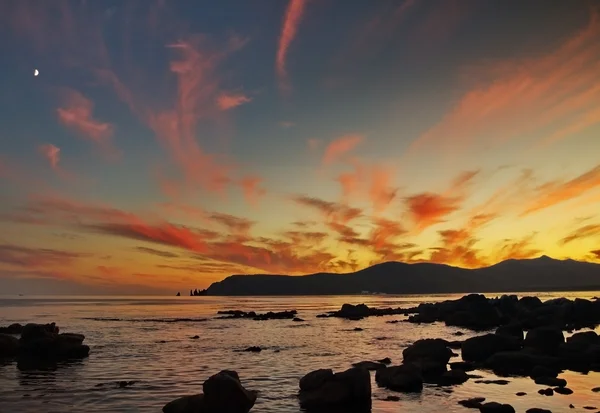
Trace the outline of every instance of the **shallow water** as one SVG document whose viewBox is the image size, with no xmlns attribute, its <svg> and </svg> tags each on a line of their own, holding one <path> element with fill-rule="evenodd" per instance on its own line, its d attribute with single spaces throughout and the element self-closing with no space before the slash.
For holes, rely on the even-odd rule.
<svg viewBox="0 0 600 413">
<path fill-rule="evenodd" d="M 91 349 L 89 358 L 48 371 L 20 371 L 14 363 L 0 365 L 0 412 L 159 412 L 164 404 L 181 395 L 199 393 L 206 378 L 223 369 L 237 370 L 245 388 L 259 390 L 259 397 L 252 412 L 300 412 L 296 397 L 299 379 L 306 373 L 319 368 L 348 369 L 353 362 L 390 357 L 395 365 L 402 362 L 402 349 L 419 338 L 435 338 L 458 339 L 452 334 L 459 330 L 466 333 L 461 340 L 475 334 L 463 329 L 448 327 L 440 323 L 419 325 L 387 322 L 404 316 L 371 317 L 358 322 L 334 318 L 316 318 L 316 314 L 339 309 L 343 303 L 364 303 L 374 307 L 411 307 L 419 303 L 458 298 L 460 296 L 433 296 L 331 296 L 287 297 L 0 297 L 0 324 L 55 321 L 62 331 L 83 333 Z M 427 385 L 421 394 L 407 395 L 373 387 L 373 412 L 466 412 L 471 411 L 458 405 L 457 400 L 477 396 L 513 405 L 518 413 L 533 407 L 542 407 L 557 412 L 584 412 L 583 406 L 600 406 L 600 394 L 590 390 L 600 385 L 600 373 L 585 375 L 567 371 L 558 377 L 564 377 L 575 394 L 569 395 L 540 396 L 536 390 L 543 388 L 527 378 L 509 378 L 509 385 L 478 384 L 472 379 L 462 385 L 442 388 Z M 285 320 L 215 319 L 217 311 L 228 309 L 254 310 L 260 312 L 295 309 L 306 322 L 300 323 Z M 561 296 L 589 298 L 600 294 L 596 292 L 537 294 L 544 300 Z M 261 354 L 235 351 L 254 345 L 263 347 Z M 136 380 L 132 387 L 118 388 L 114 383 L 121 380 Z M 383 401 L 391 393 L 401 398 L 398 402 Z M 485 378 L 497 378 L 487 371 L 473 371 Z M 516 397 L 518 391 L 528 392 L 528 396 Z M 352 331 L 355 327 L 364 328 L 361 332 Z"/>
</svg>

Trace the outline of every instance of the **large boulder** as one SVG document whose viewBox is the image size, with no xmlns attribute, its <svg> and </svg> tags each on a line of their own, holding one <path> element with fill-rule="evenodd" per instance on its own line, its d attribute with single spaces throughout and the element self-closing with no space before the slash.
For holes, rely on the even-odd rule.
<svg viewBox="0 0 600 413">
<path fill-rule="evenodd" d="M 11 334 L 16 335 L 21 334 L 23 327 L 21 324 L 17 323 L 13 323 L 7 327 L 0 327 L 0 334 Z"/>
<path fill-rule="evenodd" d="M 402 365 L 389 367 L 385 369 L 381 369 L 376 371 L 375 379 L 377 384 L 382 387 L 395 391 L 404 392 L 421 392 L 423 388 L 423 378 L 420 370 L 417 366 L 410 364 L 404 364 Z"/>
<path fill-rule="evenodd" d="M 203 383 L 204 401 L 207 411 L 212 412 L 218 412 L 225 411 L 233 413 L 247 413 L 253 406 L 257 397 L 256 393 L 245 389 L 241 384 L 237 373 L 232 371 L 224 370 L 212 376 Z"/>
<path fill-rule="evenodd" d="M 446 341 L 442 339 L 420 339 L 405 349 L 403 351 L 403 357 L 404 363 L 414 362 L 425 359 L 434 361 L 440 364 L 446 365 L 452 356 L 452 352 L 448 347 Z"/>
<path fill-rule="evenodd" d="M 21 335 L 21 340 L 23 342 L 46 338 L 51 338 L 59 333 L 59 329 L 55 323 L 45 324 L 28 323 L 22 328 Z"/>
<path fill-rule="evenodd" d="M 87 357 L 89 353 L 89 346 L 82 344 L 86 336 L 80 334 L 66 333 L 58 334 L 59 329 L 53 323 L 44 325 L 40 324 L 27 324 L 23 329 L 20 340 L 20 357 L 25 358 L 61 360 L 74 359 L 78 359 Z"/>
<path fill-rule="evenodd" d="M 513 323 L 513 324 L 504 325 L 497 328 L 495 334 L 497 335 L 515 338 L 519 344 L 522 344 L 524 340 L 524 333 L 521 325 Z"/>
<path fill-rule="evenodd" d="M 371 386 L 370 375 L 367 370 L 360 368 L 352 368 L 343 372 L 336 373 L 323 380 L 321 385 L 317 387 L 309 386 L 309 390 L 306 389 L 306 383 L 315 384 L 313 379 L 319 375 L 314 374 L 312 379 L 304 380 L 304 389 L 301 388 L 298 396 L 301 407 L 305 409 L 328 409 L 332 408 L 350 406 L 354 408 L 362 406 L 366 409 L 370 409 L 371 403 Z M 324 377 L 327 373 L 318 374 Z"/>
<path fill-rule="evenodd" d="M 481 405 L 479 409 L 481 413 L 515 413 L 515 409 L 511 405 L 507 404 L 503 404 L 495 402 L 489 402 Z"/>
<path fill-rule="evenodd" d="M 323 385 L 327 381 L 333 378 L 334 374 L 332 369 L 320 369 L 309 373 L 304 376 L 300 380 L 299 384 L 300 390 L 304 390 L 308 391 L 317 389 Z"/>
<path fill-rule="evenodd" d="M 555 369 L 559 368 L 561 364 L 561 360 L 555 357 L 537 354 L 524 350 L 518 351 L 506 351 L 496 353 L 485 361 L 485 366 L 491 369 L 496 373 L 502 375 L 518 375 L 529 376 L 536 366 L 543 366 Z"/>
<path fill-rule="evenodd" d="M 524 346 L 546 354 L 552 354 L 556 353 L 561 345 L 565 343 L 565 339 L 562 331 L 559 329 L 551 327 L 538 327 L 527 332 L 524 342 Z"/>
<path fill-rule="evenodd" d="M 184 396 L 174 400 L 165 405 L 162 409 L 163 413 L 207 413 L 206 406 L 204 400 L 204 395 L 200 394 L 196 395 Z"/>
<path fill-rule="evenodd" d="M 19 350 L 19 340 L 15 337 L 11 335 L 5 334 L 0 334 L 0 359 L 13 357 L 17 355 Z"/>
<path fill-rule="evenodd" d="M 474 294 L 469 294 L 449 304 L 446 305 L 444 313 L 441 316 L 446 325 L 463 327 L 475 330 L 486 330 L 497 326 L 503 321 L 501 312 L 484 295 Z"/>
<path fill-rule="evenodd" d="M 517 339 L 508 335 L 486 334 L 484 335 L 470 338 L 464 341 L 462 345 L 462 356 L 463 360 L 468 361 L 483 362 L 496 353 L 504 351 L 514 351 L 520 349 L 520 344 Z"/>
</svg>

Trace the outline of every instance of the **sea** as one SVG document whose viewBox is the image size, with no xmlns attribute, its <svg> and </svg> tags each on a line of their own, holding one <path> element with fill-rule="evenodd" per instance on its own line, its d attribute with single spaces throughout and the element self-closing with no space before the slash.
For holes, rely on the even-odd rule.
<svg viewBox="0 0 600 413">
<path fill-rule="evenodd" d="M 395 365 L 402 363 L 402 350 L 420 338 L 465 339 L 476 334 L 465 329 L 435 324 L 385 323 L 405 316 L 371 317 L 358 321 L 335 318 L 315 318 L 318 314 L 339 309 L 343 303 L 364 303 L 372 307 L 412 307 L 421 303 L 460 298 L 460 295 L 360 295 L 354 296 L 221 297 L 67 296 L 0 296 L 0 325 L 33 322 L 43 323 L 56 322 L 63 332 L 83 333 L 91 349 L 89 357 L 80 361 L 65 363 L 47 370 L 20 371 L 15 362 L 0 363 L 0 413 L 131 412 L 159 412 L 166 403 L 180 396 L 201 393 L 203 381 L 223 369 L 237 370 L 244 386 L 260 393 L 252 412 L 272 413 L 301 412 L 297 397 L 299 378 L 312 370 L 327 368 L 342 371 L 351 367 L 352 363 L 389 357 Z M 600 373 L 583 374 L 567 371 L 558 376 L 566 379 L 573 395 L 542 396 L 537 392 L 541 387 L 528 378 L 509 377 L 506 385 L 475 383 L 474 378 L 461 385 L 449 387 L 426 386 L 421 394 L 397 393 L 376 387 L 373 374 L 372 412 L 469 412 L 457 401 L 473 397 L 510 404 L 520 413 L 534 407 L 549 409 L 553 412 L 583 412 L 585 407 L 600 407 L 600 394 L 590 390 L 600 385 Z M 305 322 L 286 320 L 217 319 L 217 311 L 232 309 L 261 312 L 295 309 Z M 545 300 L 559 297 L 588 298 L 599 296 L 599 292 L 554 292 L 550 293 L 527 293 Z M 471 371 L 485 379 L 498 379 L 490 371 Z M 253 353 L 240 351 L 250 346 L 260 346 L 264 351 Z M 131 386 L 119 388 L 118 381 L 135 381 Z M 400 401 L 385 401 L 389 395 L 399 396 Z M 455 337 L 457 330 L 466 334 L 462 337 Z M 526 392 L 527 396 L 517 397 L 516 392 Z"/>
</svg>

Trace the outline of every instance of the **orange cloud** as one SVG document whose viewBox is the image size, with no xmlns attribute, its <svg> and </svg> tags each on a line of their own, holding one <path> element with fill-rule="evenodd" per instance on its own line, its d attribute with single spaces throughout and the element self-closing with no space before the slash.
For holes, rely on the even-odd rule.
<svg viewBox="0 0 600 413">
<path fill-rule="evenodd" d="M 587 238 L 591 238 L 600 237 L 600 224 L 589 224 L 582 227 L 578 228 L 573 231 L 567 236 L 563 238 L 560 242 L 564 245 L 574 241 Z"/>
<path fill-rule="evenodd" d="M 62 266 L 71 264 L 76 260 L 80 258 L 89 258 L 91 254 L 64 251 L 45 248 L 32 248 L 9 244 L 4 244 L 0 246 L 0 263 L 18 267 L 33 268 L 44 268 Z"/>
<path fill-rule="evenodd" d="M 51 167 L 56 170 L 58 169 L 58 165 L 60 158 L 60 149 L 54 145 L 50 144 L 45 144 L 38 146 L 38 150 L 48 161 Z"/>
<path fill-rule="evenodd" d="M 528 215 L 573 199 L 578 197 L 589 191 L 600 187 L 600 164 L 585 173 L 570 180 L 563 182 L 559 180 L 548 182 L 536 188 L 531 197 L 532 199 L 526 205 L 520 216 Z"/>
<path fill-rule="evenodd" d="M 99 121 L 93 118 L 94 103 L 79 92 L 74 90 L 68 90 L 64 93 L 65 99 L 64 106 L 57 109 L 57 113 L 59 121 L 68 128 L 75 130 L 78 134 L 96 143 L 105 147 L 110 144 L 109 140 L 113 133 L 113 126 L 106 122 Z"/>
<path fill-rule="evenodd" d="M 364 140 L 364 136 L 360 135 L 345 135 L 329 143 L 326 148 L 323 157 L 323 164 L 327 165 L 336 161 L 342 156 L 347 153 L 351 151 Z"/>
<path fill-rule="evenodd" d="M 452 197 L 431 193 L 423 193 L 406 198 L 406 203 L 410 213 L 415 223 L 418 230 L 423 230 L 430 226 L 443 222 L 445 217 L 459 210 L 462 199 L 459 197 Z"/>
<path fill-rule="evenodd" d="M 226 111 L 252 101 L 252 98 L 240 93 L 230 93 L 224 92 L 219 94 L 217 98 L 217 104 L 220 109 Z"/>
<path fill-rule="evenodd" d="M 596 258 L 594 259 L 600 260 L 600 250 L 593 250 L 595 251 L 590 251 L 590 253 Z"/>
<path fill-rule="evenodd" d="M 498 144 L 524 136 L 531 136 L 537 139 L 547 139 L 546 129 L 551 127 L 558 131 L 548 139 L 554 141 L 582 129 L 598 120 L 597 115 L 600 108 L 600 91 L 598 87 L 597 64 L 600 54 L 600 44 L 597 40 L 600 35 L 600 19 L 598 11 L 593 11 L 588 26 L 565 41 L 552 52 L 540 57 L 507 60 L 470 68 L 468 75 L 470 80 L 476 79 L 475 85 L 464 94 L 438 124 L 428 130 L 412 143 L 406 156 L 410 157 L 415 150 L 434 148 L 439 151 L 453 154 L 477 143 L 481 144 L 480 149 L 489 144 Z"/>
<path fill-rule="evenodd" d="M 286 65 L 288 50 L 297 33 L 298 27 L 303 16 L 306 4 L 306 0 L 290 0 L 286 10 L 281 33 L 279 38 L 276 59 L 276 69 L 279 80 L 280 89 L 284 92 L 288 92 L 292 89 L 289 83 Z"/>
<path fill-rule="evenodd" d="M 239 182 L 243 190 L 244 196 L 247 202 L 255 206 L 258 202 L 258 199 L 266 194 L 266 190 L 260 186 L 261 182 L 263 181 L 262 178 L 254 176 L 249 176 L 244 178 Z"/>
</svg>

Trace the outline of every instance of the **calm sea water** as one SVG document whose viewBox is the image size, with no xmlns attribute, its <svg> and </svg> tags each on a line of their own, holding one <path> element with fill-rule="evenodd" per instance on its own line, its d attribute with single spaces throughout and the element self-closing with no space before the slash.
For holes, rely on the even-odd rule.
<svg viewBox="0 0 600 413">
<path fill-rule="evenodd" d="M 54 371 L 20 371 L 14 363 L 0 365 L 0 412 L 46 413 L 51 412 L 159 412 L 164 404 L 179 396 L 201 392 L 203 380 L 223 369 L 238 370 L 245 388 L 259 390 L 259 398 L 252 412 L 300 412 L 296 397 L 299 379 L 306 373 L 319 368 L 348 369 L 353 362 L 390 357 L 395 364 L 402 362 L 402 349 L 419 338 L 436 338 L 457 339 L 452 334 L 460 330 L 466 333 L 462 340 L 474 333 L 440 324 L 416 325 L 405 323 L 389 324 L 385 322 L 404 316 L 372 317 L 357 322 L 333 318 L 315 318 L 316 314 L 338 309 L 344 303 L 364 303 L 374 307 L 410 307 L 419 303 L 458 298 L 458 296 L 344 296 L 276 297 L 0 297 L 0 324 L 56 321 L 63 332 L 83 333 L 91 350 L 89 359 L 60 366 Z M 566 379 L 574 395 L 541 396 L 536 392 L 540 387 L 527 378 L 510 378 L 509 385 L 476 384 L 473 379 L 462 385 L 445 388 L 427 386 L 421 394 L 407 395 L 373 387 L 373 412 L 467 412 L 456 401 L 477 395 L 494 401 L 511 403 L 519 413 L 531 407 L 543 407 L 555 412 L 584 411 L 583 406 L 600 406 L 600 395 L 590 390 L 600 385 L 600 373 L 585 375 L 566 371 L 560 376 Z M 215 320 L 216 311 L 226 309 L 254 310 L 258 312 L 297 309 L 304 323 L 281 320 Z M 600 294 L 596 292 L 538 294 L 543 300 L 561 296 L 590 298 Z M 254 345 L 263 347 L 261 354 L 235 351 Z M 120 380 L 137 381 L 131 388 L 118 388 L 113 383 Z M 400 402 L 383 401 L 390 394 L 400 395 Z M 485 378 L 495 378 L 487 371 L 474 371 Z M 528 392 L 526 397 L 515 397 L 518 391 Z M 351 331 L 360 326 L 364 331 Z"/>
</svg>

